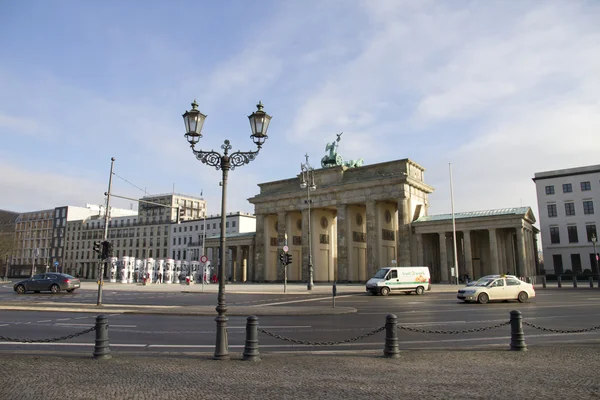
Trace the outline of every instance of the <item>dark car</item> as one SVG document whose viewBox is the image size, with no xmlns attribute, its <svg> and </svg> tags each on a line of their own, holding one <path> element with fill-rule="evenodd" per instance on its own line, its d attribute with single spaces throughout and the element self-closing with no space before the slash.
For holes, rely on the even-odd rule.
<svg viewBox="0 0 600 400">
<path fill-rule="evenodd" d="M 71 292 L 80 287 L 80 281 L 79 279 L 67 274 L 57 273 L 46 273 L 33 276 L 33 277 L 26 280 L 20 281 L 14 284 L 14 291 L 21 295 L 28 291 L 32 291 L 36 293 L 43 291 L 49 291 L 53 293 L 58 293 L 62 290 L 69 292 Z"/>
</svg>

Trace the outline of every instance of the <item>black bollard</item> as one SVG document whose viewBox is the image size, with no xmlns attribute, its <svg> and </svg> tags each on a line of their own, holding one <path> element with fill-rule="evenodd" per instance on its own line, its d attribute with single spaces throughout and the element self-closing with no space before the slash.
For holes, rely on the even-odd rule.
<svg viewBox="0 0 600 400">
<path fill-rule="evenodd" d="M 398 344 L 397 327 L 397 316 L 393 314 L 388 314 L 386 317 L 386 321 L 385 325 L 386 331 L 385 343 L 384 352 L 384 357 L 389 358 L 398 358 L 400 353 Z"/>
<path fill-rule="evenodd" d="M 591 275 L 589 278 L 589 282 L 590 288 L 593 288 L 594 286 L 593 278 Z"/>
<path fill-rule="evenodd" d="M 557 276 L 557 280 L 558 288 L 561 288 L 562 287 L 562 283 L 561 276 Z"/>
<path fill-rule="evenodd" d="M 573 275 L 573 281 L 572 279 L 573 285 L 574 286 L 572 287 L 577 288 L 577 279 L 576 275 Z"/>
<path fill-rule="evenodd" d="M 546 275 L 542 276 L 542 284 L 544 289 L 548 287 L 547 286 L 546 276 L 544 276 Z"/>
<path fill-rule="evenodd" d="M 248 361 L 261 361 L 260 358 L 258 346 L 258 318 L 255 316 L 248 316 L 247 319 L 246 332 L 246 336 L 245 345 L 243 353 L 243 360 Z"/>
<path fill-rule="evenodd" d="M 511 335 L 510 350 L 515 351 L 526 351 L 527 349 L 524 338 L 524 334 L 522 324 L 522 316 L 521 312 L 517 310 L 510 311 L 510 314 Z"/>
<path fill-rule="evenodd" d="M 95 344 L 93 355 L 95 359 L 100 359 L 100 360 L 112 358 L 111 353 L 109 341 L 108 330 L 108 319 L 106 315 L 98 315 L 96 318 L 96 330 L 95 328 L 96 333 Z"/>
</svg>

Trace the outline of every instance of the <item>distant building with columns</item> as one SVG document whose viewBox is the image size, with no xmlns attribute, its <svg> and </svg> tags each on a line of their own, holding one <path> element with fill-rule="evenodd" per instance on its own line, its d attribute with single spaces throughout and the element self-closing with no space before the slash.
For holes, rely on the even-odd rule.
<svg viewBox="0 0 600 400">
<path fill-rule="evenodd" d="M 425 169 L 410 158 L 353 168 L 336 166 L 314 170 L 316 189 L 311 195 L 311 211 L 310 216 L 312 256 L 315 282 L 364 282 L 380 268 L 386 266 L 427 265 L 430 269 L 433 282 L 450 282 L 454 256 L 452 220 L 450 215 L 428 216 L 428 196 L 435 190 L 424 181 Z M 508 272 L 524 277 L 538 274 L 537 238 L 538 229 L 534 227 L 535 217 L 529 207 L 455 214 L 457 243 L 458 273 L 475 278 L 483 275 Z M 300 188 L 301 176 L 289 179 L 259 184 L 260 193 L 248 200 L 255 206 L 256 229 L 252 259 L 243 262 L 246 266 L 246 280 L 261 282 L 283 280 L 283 270 L 279 265 L 278 256 L 287 233 L 289 251 L 294 262 L 288 267 L 288 281 L 306 281 L 308 277 L 309 229 L 307 191 Z"/>
</svg>

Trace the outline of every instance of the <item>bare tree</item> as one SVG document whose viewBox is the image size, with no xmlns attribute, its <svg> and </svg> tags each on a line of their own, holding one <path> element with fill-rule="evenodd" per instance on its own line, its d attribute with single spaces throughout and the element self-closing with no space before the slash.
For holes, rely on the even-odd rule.
<svg viewBox="0 0 600 400">
<path fill-rule="evenodd" d="M 14 233 L 0 233 L 0 264 L 4 267 L 1 269 L 3 278 L 7 276 L 8 268 L 7 260 L 12 256 L 16 249 L 16 243 Z"/>
</svg>

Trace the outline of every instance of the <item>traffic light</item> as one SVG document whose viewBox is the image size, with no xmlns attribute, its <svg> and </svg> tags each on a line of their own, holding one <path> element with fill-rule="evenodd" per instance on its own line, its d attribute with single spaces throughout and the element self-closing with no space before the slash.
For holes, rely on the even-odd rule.
<svg viewBox="0 0 600 400">
<path fill-rule="evenodd" d="M 109 241 L 103 241 L 102 244 L 102 249 L 101 258 L 103 259 L 107 259 L 113 255 L 113 246 L 111 242 Z"/>
<path fill-rule="evenodd" d="M 285 263 L 286 265 L 290 265 L 292 262 L 292 255 L 288 253 L 286 253 L 285 256 Z"/>
<path fill-rule="evenodd" d="M 280 253 L 279 258 L 279 259 L 281 263 L 281 264 L 285 264 L 285 253 Z"/>
<path fill-rule="evenodd" d="M 95 241 L 93 245 L 93 250 L 100 256 L 102 250 L 101 249 L 101 242 L 99 241 Z"/>
</svg>

